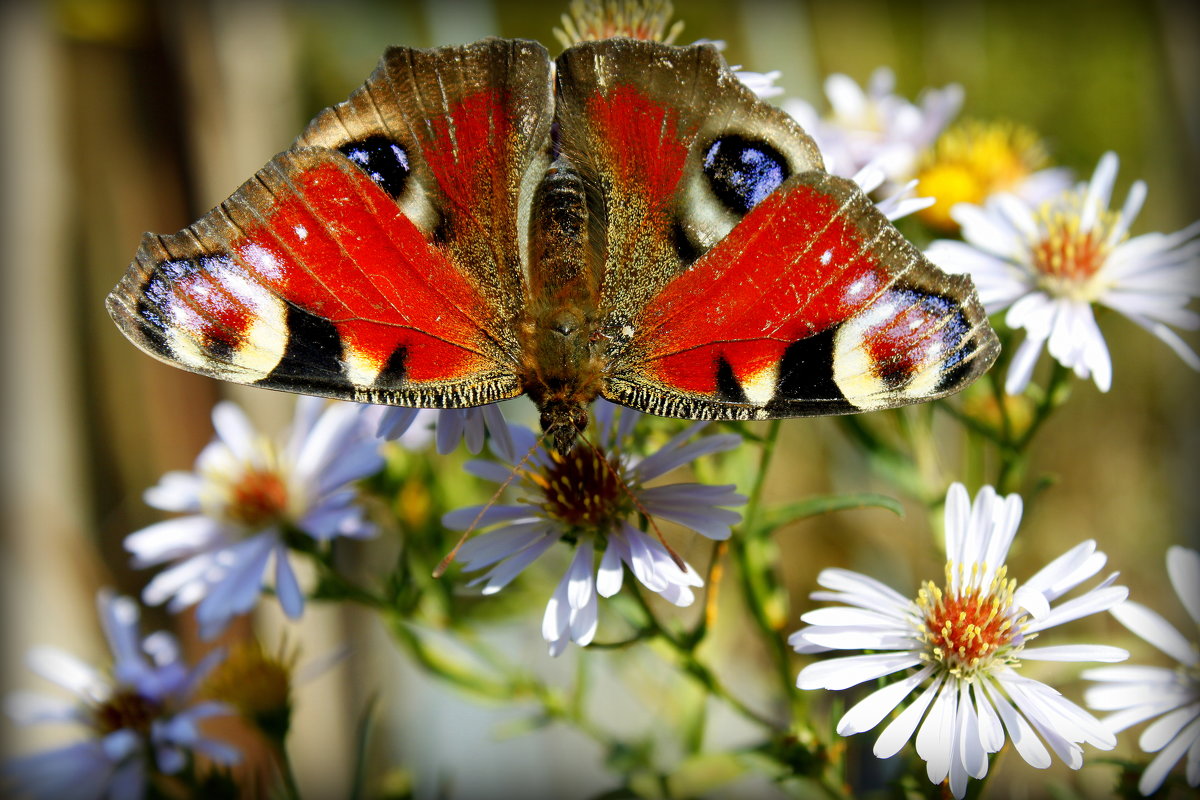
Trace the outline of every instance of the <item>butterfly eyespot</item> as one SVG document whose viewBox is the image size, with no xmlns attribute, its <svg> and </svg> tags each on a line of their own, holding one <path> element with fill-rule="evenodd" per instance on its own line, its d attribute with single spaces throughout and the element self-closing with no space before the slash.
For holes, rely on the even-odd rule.
<svg viewBox="0 0 1200 800">
<path fill-rule="evenodd" d="M 373 135 L 364 139 L 341 145 L 338 149 L 390 195 L 395 199 L 403 192 L 411 171 L 407 152 L 401 145 L 382 135 Z"/>
<path fill-rule="evenodd" d="M 745 214 L 779 187 L 791 175 L 786 160 L 780 152 L 766 142 L 748 139 L 740 135 L 726 135 L 715 140 L 706 149 L 703 162 L 703 170 L 710 186 L 720 202 L 734 212 Z"/>
</svg>

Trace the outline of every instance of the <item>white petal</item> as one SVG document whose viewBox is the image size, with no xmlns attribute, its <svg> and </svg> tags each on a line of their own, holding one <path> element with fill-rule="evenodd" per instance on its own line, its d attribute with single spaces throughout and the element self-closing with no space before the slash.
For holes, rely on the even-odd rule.
<svg viewBox="0 0 1200 800">
<path fill-rule="evenodd" d="M 611 597 L 618 593 L 623 583 L 624 568 L 621 562 L 621 556 L 611 540 L 602 558 L 597 575 L 596 584 L 596 590 L 602 597 Z"/>
<path fill-rule="evenodd" d="M 482 530 L 501 522 L 517 520 L 530 521 L 535 519 L 536 509 L 526 505 L 493 505 L 486 506 L 471 506 L 444 513 L 441 520 L 443 526 L 456 530 L 466 530 L 472 527 Z"/>
<path fill-rule="evenodd" d="M 1144 795 L 1151 794 L 1161 786 L 1168 773 L 1200 736 L 1200 720 L 1196 720 L 1169 744 L 1163 748 L 1145 769 L 1138 784 L 1139 791 Z"/>
<path fill-rule="evenodd" d="M 1086 540 L 1052 561 L 1024 582 L 1023 587 L 1044 593 L 1052 601 L 1099 571 L 1106 562 L 1105 554 L 1096 551 L 1096 544 L 1094 540 Z"/>
<path fill-rule="evenodd" d="M 58 697 L 53 697 L 32 692 L 18 690 L 10 693 L 4 698 L 4 710 L 17 724 L 26 725 L 47 722 L 76 722 L 86 724 L 90 713 L 78 703 Z"/>
<path fill-rule="evenodd" d="M 902 711 L 882 732 L 874 745 L 873 754 L 882 759 L 893 757 L 909 741 L 930 704 L 937 695 L 938 689 L 942 685 L 944 676 L 939 674 L 914 702 Z"/>
<path fill-rule="evenodd" d="M 944 684 L 917 734 L 915 742 L 917 754 L 927 763 L 927 775 L 932 783 L 938 784 L 947 777 L 957 744 L 955 739 L 957 710 L 957 681 L 950 679 Z"/>
<path fill-rule="evenodd" d="M 1045 339 L 1028 335 L 1019 346 L 1011 361 L 1005 384 L 1005 392 L 1009 395 L 1017 395 L 1023 393 L 1031 378 L 1035 366 L 1044 346 Z"/>
<path fill-rule="evenodd" d="M 822 586 L 836 591 L 859 595 L 868 603 L 868 607 L 876 607 L 886 605 L 906 609 L 911 605 L 911 601 L 886 585 L 871 577 L 847 570 L 835 568 L 825 568 L 818 574 L 818 583 Z"/>
<path fill-rule="evenodd" d="M 234 454 L 241 462 L 258 463 L 258 454 L 254 445 L 259 436 L 241 408 L 231 401 L 222 401 L 215 406 L 212 413 L 213 424 L 219 438 Z"/>
<path fill-rule="evenodd" d="M 915 654 L 907 652 L 851 656 L 829 659 L 805 667 L 798 676 L 797 687 L 803 689 L 817 689 L 840 690 L 902 670 L 919 664 L 920 660 Z"/>
<path fill-rule="evenodd" d="M 1125 660 L 1129 657 L 1128 651 L 1117 647 L 1098 645 L 1060 645 L 1023 649 L 1019 655 L 1022 660 L 1043 661 L 1088 661 L 1117 662 Z"/>
<path fill-rule="evenodd" d="M 946 497 L 944 513 L 945 546 L 947 559 L 954 562 L 963 563 L 961 552 L 970 527 L 972 508 L 969 495 L 963 483 L 955 482 L 949 487 Z"/>
<path fill-rule="evenodd" d="M 1187 724 L 1200 717 L 1200 703 L 1195 703 L 1175 710 L 1158 719 L 1144 730 L 1138 740 L 1139 747 L 1145 752 L 1150 753 L 1159 751 L 1175 738 Z"/>
<path fill-rule="evenodd" d="M 570 575 L 569 570 L 560 581 L 547 604 L 542 623 L 542 635 L 547 642 L 552 643 L 560 639 L 568 629 L 571 609 L 567 597 Z"/>
<path fill-rule="evenodd" d="M 875 727 L 899 705 L 918 686 L 933 672 L 933 666 L 926 666 L 921 671 L 875 691 L 857 703 L 844 714 L 837 724 L 837 733 L 842 736 L 848 736 L 869 730 Z"/>
<path fill-rule="evenodd" d="M 503 588 L 559 539 L 555 536 L 545 536 L 515 555 L 501 562 L 486 573 L 471 581 L 470 586 L 486 580 L 483 595 L 494 594 Z"/>
<path fill-rule="evenodd" d="M 1188 666 L 1195 666 L 1200 659 L 1193 644 L 1165 619 L 1154 611 L 1137 602 L 1127 600 L 1110 610 L 1111 614 L 1127 628 L 1177 661 Z"/>
<path fill-rule="evenodd" d="M 203 482 L 200 477 L 191 472 L 171 471 L 161 477 L 158 484 L 146 490 L 143 494 L 143 499 L 148 505 L 163 510 L 176 512 L 191 513 L 200 511 L 200 493 Z"/>
<path fill-rule="evenodd" d="M 1052 762 L 1051 756 L 1030 725 L 1011 705 L 999 689 L 989 682 L 983 684 L 988 697 L 997 711 L 1014 746 L 1025 761 L 1035 768 L 1044 769 L 1049 767 Z"/>
<path fill-rule="evenodd" d="M 981 743 L 989 754 L 997 752 L 1005 745 L 1004 730 L 997 712 L 983 690 L 981 682 L 975 680 L 972 684 L 972 689 L 979 725 Z"/>
<path fill-rule="evenodd" d="M 1127 598 L 1128 588 L 1120 586 L 1109 586 L 1090 591 L 1086 594 L 1061 604 L 1051 610 L 1049 614 L 1028 624 L 1025 629 L 1026 634 L 1036 632 L 1087 616 L 1110 609 Z"/>
<path fill-rule="evenodd" d="M 209 517 L 194 515 L 159 522 L 128 535 L 124 541 L 124 546 L 132 555 L 132 564 L 136 569 L 178 559 L 225 543 L 221 526 Z"/>
<path fill-rule="evenodd" d="M 649 481 L 674 469 L 708 454 L 726 451 L 738 447 L 742 442 L 742 437 L 736 434 L 724 434 L 707 436 L 682 446 L 678 444 L 693 434 L 697 427 L 693 426 L 675 437 L 662 448 L 639 463 L 636 469 L 641 481 Z"/>
<path fill-rule="evenodd" d="M 45 646 L 33 646 L 26 654 L 25 663 L 30 670 L 44 678 L 51 681 L 85 699 L 94 700 L 104 700 L 108 693 L 108 683 L 103 674 L 78 658 L 56 648 Z"/>
<path fill-rule="evenodd" d="M 1194 622 L 1200 626 L 1200 551 L 1175 545 L 1168 549 L 1166 560 L 1168 574 L 1177 595 Z"/>
<path fill-rule="evenodd" d="M 302 616 L 304 605 L 304 595 L 299 586 L 294 572 L 289 562 L 287 548 L 281 544 L 275 548 L 275 588 L 278 600 L 285 614 L 291 619 L 297 619 Z"/>
</svg>

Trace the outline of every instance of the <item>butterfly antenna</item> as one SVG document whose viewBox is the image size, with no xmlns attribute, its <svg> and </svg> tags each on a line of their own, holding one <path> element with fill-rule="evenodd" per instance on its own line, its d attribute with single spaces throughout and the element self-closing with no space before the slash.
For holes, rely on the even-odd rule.
<svg viewBox="0 0 1200 800">
<path fill-rule="evenodd" d="M 654 518 L 647 510 L 630 488 L 624 479 L 608 460 L 601 449 L 593 443 L 585 439 L 583 441 L 590 447 L 597 458 L 602 462 L 624 492 L 631 500 L 638 511 L 646 520 L 660 542 L 678 568 L 684 572 L 688 571 L 686 563 L 666 541 Z"/>
<path fill-rule="evenodd" d="M 496 490 L 488 501 L 481 508 L 455 545 L 446 555 L 434 570 L 432 574 L 435 579 L 440 578 L 445 572 L 463 545 L 473 532 L 487 510 L 497 503 L 501 495 L 512 483 L 530 461 L 534 453 L 544 440 L 544 433 L 533 445 L 524 456 L 513 468 L 509 476 Z"/>
</svg>

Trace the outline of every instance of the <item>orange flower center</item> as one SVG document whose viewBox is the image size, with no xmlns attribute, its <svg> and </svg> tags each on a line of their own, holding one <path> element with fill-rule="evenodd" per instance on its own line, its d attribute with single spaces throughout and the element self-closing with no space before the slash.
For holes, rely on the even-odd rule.
<svg viewBox="0 0 1200 800">
<path fill-rule="evenodd" d="M 288 495 L 287 485 L 277 471 L 269 469 L 248 469 L 230 488 L 230 497 L 225 513 L 231 519 L 250 527 L 262 527 L 283 517 L 287 507 Z"/>
<path fill-rule="evenodd" d="M 928 581 L 920 592 L 918 603 L 924 615 L 923 637 L 928 647 L 923 660 L 939 662 L 953 674 L 960 677 L 969 677 L 992 664 L 995 660 L 1008 658 L 1014 649 L 1019 631 L 1014 625 L 1017 617 L 1012 601 L 1015 581 L 1006 582 L 1004 567 L 999 571 L 989 586 L 981 589 L 968 582 L 960 589 L 952 589 L 949 577 L 954 565 L 947 564 L 947 586 L 943 589 Z"/>
<path fill-rule="evenodd" d="M 541 507 L 547 514 L 571 527 L 597 531 L 609 529 L 630 511 L 631 503 L 629 492 L 620 473 L 619 463 L 615 456 L 606 459 L 599 450 L 583 445 L 575 447 L 566 457 L 551 451 L 552 464 L 543 473 L 527 473 L 527 478 L 542 489 L 545 499 Z"/>
<path fill-rule="evenodd" d="M 1086 231 L 1080 229 L 1082 197 L 1072 197 L 1070 201 L 1057 208 L 1046 205 L 1037 214 L 1038 228 L 1042 235 L 1031 247 L 1033 267 L 1039 272 L 1043 286 L 1055 294 L 1090 300 L 1089 288 L 1092 278 L 1099 273 L 1111 251 L 1111 231 L 1117 220 L 1117 215 L 1111 211 L 1101 214 L 1094 225 Z"/>
</svg>

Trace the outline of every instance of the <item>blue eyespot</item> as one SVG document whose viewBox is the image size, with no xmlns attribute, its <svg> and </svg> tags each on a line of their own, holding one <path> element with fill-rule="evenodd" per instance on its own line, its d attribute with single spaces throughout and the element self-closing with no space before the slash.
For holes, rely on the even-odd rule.
<svg viewBox="0 0 1200 800">
<path fill-rule="evenodd" d="M 361 169 L 376 183 L 394 198 L 398 197 L 403 191 L 411 171 L 407 154 L 403 147 L 382 135 L 373 135 L 364 139 L 342 145 L 338 149 Z"/>
<path fill-rule="evenodd" d="M 712 190 L 722 204 L 736 213 L 745 214 L 777 189 L 790 175 L 787 163 L 781 153 L 765 142 L 746 139 L 739 135 L 728 135 L 716 139 L 705 152 L 703 168 Z"/>
</svg>

